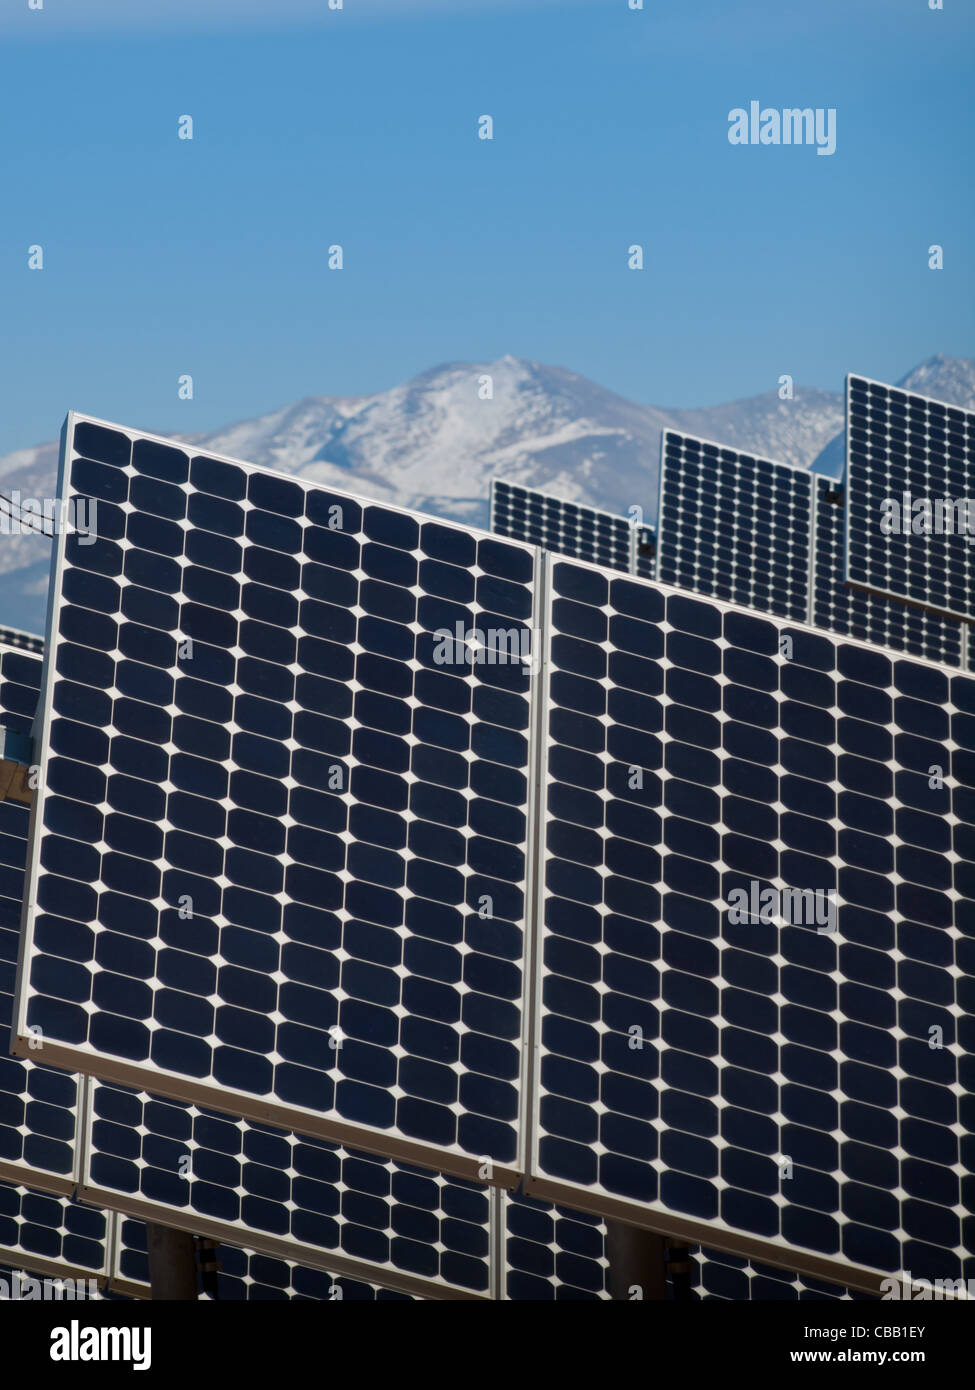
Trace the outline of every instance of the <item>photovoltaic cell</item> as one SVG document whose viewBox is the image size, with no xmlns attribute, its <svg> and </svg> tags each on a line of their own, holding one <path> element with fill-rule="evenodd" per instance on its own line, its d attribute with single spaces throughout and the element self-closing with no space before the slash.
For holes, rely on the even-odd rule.
<svg viewBox="0 0 975 1390">
<path fill-rule="evenodd" d="M 220 1266 L 217 1297 L 219 1301 L 370 1301 L 411 1300 L 411 1295 L 297 1264 L 293 1261 L 273 1257 L 231 1245 L 220 1244 L 216 1257 Z M 145 1224 L 129 1217 L 119 1220 L 119 1234 L 110 1286 L 115 1292 L 138 1298 L 150 1298 Z M 207 1301 L 210 1296 L 201 1291 L 201 1301 Z"/>
<path fill-rule="evenodd" d="M 857 588 L 844 582 L 844 549 L 845 501 L 843 487 L 830 478 L 816 476 L 815 481 L 816 495 L 812 623 L 827 631 L 884 646 L 900 652 L 957 667 L 964 666 L 966 628 L 956 620 L 920 609 L 907 603 Z"/>
<path fill-rule="evenodd" d="M 577 563 L 551 562 L 543 917 L 538 1014 L 537 1120 L 529 1192 L 627 1220 L 871 1292 L 891 1273 L 950 1279 L 974 1275 L 971 1049 L 975 966 L 975 679 Z"/>
<path fill-rule="evenodd" d="M 246 1242 L 286 1263 L 308 1265 L 434 1297 L 491 1297 L 491 1196 L 486 1188 L 291 1134 L 93 1081 L 85 1167 L 80 1192 L 88 1201 L 178 1226 L 234 1245 Z"/>
<path fill-rule="evenodd" d="M 6 1055 L 12 1016 L 30 810 L 15 800 L 0 801 L 0 1035 L 5 1043 L 0 1054 L 0 1178 L 62 1193 L 74 1190 L 76 1155 L 75 1138 L 79 1105 L 77 1077 L 37 1064 L 44 1050 L 35 1046 L 24 1061 Z M 42 664 L 38 657 L 21 649 L 0 644 L 0 726 L 28 736 L 36 706 Z"/>
<path fill-rule="evenodd" d="M 537 546 L 558 554 L 596 563 L 628 572 L 631 568 L 632 528 L 627 519 L 574 502 L 567 502 L 536 490 L 494 479 L 491 494 L 491 528 L 494 533 Z"/>
<path fill-rule="evenodd" d="M 300 1131 L 471 1176 L 490 1160 L 495 1181 L 510 1181 L 520 1169 L 520 1085 L 531 687 L 525 661 L 534 622 L 534 550 L 76 416 L 63 434 L 61 494 L 96 506 L 96 536 L 57 536 L 50 661 L 38 732 L 47 759 L 33 847 L 17 1050 L 30 1026 L 42 1026 L 50 1058 L 102 1077 Z"/>
<path fill-rule="evenodd" d="M 972 478 L 975 473 L 975 413 L 851 374 L 847 384 L 847 479 L 846 578 L 852 583 L 965 621 L 975 617 L 975 557 L 968 528 L 968 510 L 975 514 Z"/>
<path fill-rule="evenodd" d="M 812 480 L 807 470 L 778 463 L 672 431 L 665 431 L 662 438 L 656 577 L 661 582 L 797 621 L 807 621 L 809 599 Z"/>
</svg>

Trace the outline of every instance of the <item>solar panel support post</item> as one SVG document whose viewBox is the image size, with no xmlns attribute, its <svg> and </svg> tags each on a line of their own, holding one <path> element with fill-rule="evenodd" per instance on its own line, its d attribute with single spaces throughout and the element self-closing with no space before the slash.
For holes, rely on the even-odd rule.
<svg viewBox="0 0 975 1390">
<path fill-rule="evenodd" d="M 152 1300 L 197 1300 L 197 1271 L 195 1239 L 192 1234 L 153 1223 L 147 1223 L 146 1228 L 150 1283 Z"/>
<path fill-rule="evenodd" d="M 612 1300 L 629 1301 L 640 1299 L 646 1301 L 665 1301 L 667 1297 L 666 1242 L 664 1237 L 620 1221 L 606 1221 L 606 1253 L 609 1265 L 609 1289 Z"/>
</svg>

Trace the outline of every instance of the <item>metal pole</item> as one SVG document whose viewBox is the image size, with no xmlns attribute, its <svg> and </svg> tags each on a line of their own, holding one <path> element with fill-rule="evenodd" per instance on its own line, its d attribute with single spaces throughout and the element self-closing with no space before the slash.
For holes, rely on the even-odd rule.
<svg viewBox="0 0 975 1390">
<path fill-rule="evenodd" d="M 613 1300 L 628 1301 L 636 1297 L 652 1301 L 663 1301 L 667 1299 L 665 1238 L 651 1232 L 617 1221 L 607 1221 L 606 1251 L 609 1264 L 610 1295 Z"/>
<path fill-rule="evenodd" d="M 146 1224 L 150 1282 L 153 1300 L 197 1300 L 197 1272 L 194 1235 L 152 1223 Z"/>
</svg>

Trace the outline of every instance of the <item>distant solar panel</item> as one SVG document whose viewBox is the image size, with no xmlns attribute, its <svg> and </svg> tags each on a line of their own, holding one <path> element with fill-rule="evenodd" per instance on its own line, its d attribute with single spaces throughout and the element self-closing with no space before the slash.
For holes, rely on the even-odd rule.
<svg viewBox="0 0 975 1390">
<path fill-rule="evenodd" d="M 581 1301 L 609 1299 L 605 1223 L 588 1212 L 572 1210 L 533 1199 L 520 1193 L 503 1193 L 504 1270 L 505 1298 L 514 1301 Z"/>
<path fill-rule="evenodd" d="M 865 1290 L 906 1268 L 923 1277 L 973 1277 L 975 1255 L 963 1201 L 975 1116 L 967 1093 L 964 1052 L 973 1004 L 973 849 L 975 845 L 975 679 L 601 570 L 551 561 L 546 835 L 537 1070 L 538 1117 L 529 1186 L 533 1194 Z"/>
<path fill-rule="evenodd" d="M 221 1301 L 274 1301 L 289 1300 L 325 1302 L 411 1300 L 411 1295 L 299 1265 L 293 1261 L 275 1258 L 231 1245 L 221 1244 L 216 1254 L 220 1267 L 217 1298 Z M 138 1298 L 148 1298 L 150 1293 L 145 1225 L 140 1221 L 125 1217 L 119 1221 L 119 1235 L 114 1258 L 111 1288 L 115 1292 Z M 201 1292 L 201 1300 L 209 1297 Z"/>
<path fill-rule="evenodd" d="M 520 1169 L 520 1089 L 531 686 L 527 666 L 534 615 L 533 550 L 77 416 L 69 416 L 62 440 L 62 496 L 97 505 L 97 536 L 57 536 L 50 661 L 38 735 L 47 755 L 33 842 L 16 1048 L 23 1051 L 30 1025 L 44 1029 L 47 1058 L 109 1079 L 458 1173 L 512 1182 Z"/>
<path fill-rule="evenodd" d="M 0 1178 L 62 1193 L 72 1192 L 76 1181 L 76 1134 L 79 1106 L 77 1077 L 37 1064 L 43 1057 L 42 1039 L 36 1038 L 26 1061 L 0 1054 Z M 30 810 L 27 806 L 11 799 L 0 802 L 0 1034 L 6 1042 L 13 1015 L 13 1003 Z M 37 700 L 42 664 L 35 654 L 0 644 L 0 726 L 29 735 Z"/>
<path fill-rule="evenodd" d="M 847 382 L 847 479 L 846 578 L 852 583 L 965 621 L 975 617 L 975 489 L 975 413 L 852 375 Z"/>
<path fill-rule="evenodd" d="M 16 629 L 5 627 L 0 627 L 0 646 L 9 647 L 33 653 L 38 655 L 43 653 L 44 643 L 43 638 L 32 634 L 25 633 Z"/>
<path fill-rule="evenodd" d="M 266 1254 L 429 1297 L 492 1297 L 492 1197 L 486 1188 L 257 1125 L 94 1081 L 80 1193 L 87 1201 L 174 1225 L 236 1245 L 245 1243 Z"/>
<path fill-rule="evenodd" d="M 806 621 L 809 603 L 812 478 L 806 469 L 773 462 L 670 430 L 662 435 L 656 578 L 662 582 L 798 621 Z"/>
<path fill-rule="evenodd" d="M 812 623 L 830 632 L 881 645 L 897 651 L 957 667 L 963 667 L 967 628 L 956 620 L 925 611 L 902 601 L 864 591 L 844 582 L 843 567 L 845 500 L 842 485 L 826 477 L 816 477 L 815 530 Z"/>
<path fill-rule="evenodd" d="M 565 501 L 540 491 L 494 478 L 491 491 L 491 528 L 494 533 L 541 547 L 554 553 L 593 562 L 624 571 L 630 571 L 633 529 L 626 518 L 578 503 Z"/>
</svg>

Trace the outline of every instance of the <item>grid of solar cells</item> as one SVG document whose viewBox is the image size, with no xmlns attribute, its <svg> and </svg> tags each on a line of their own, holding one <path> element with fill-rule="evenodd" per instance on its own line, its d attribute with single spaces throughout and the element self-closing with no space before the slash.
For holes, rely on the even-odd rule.
<svg viewBox="0 0 975 1390">
<path fill-rule="evenodd" d="M 848 510 L 846 541 L 846 577 L 851 583 L 962 619 L 975 618 L 975 550 L 971 542 L 968 512 L 975 521 L 975 413 L 851 375 L 847 391 L 847 460 Z M 928 503 L 929 515 L 916 507 L 919 502 Z M 892 502 L 897 512 L 884 510 Z M 931 533 L 931 527 L 941 527 L 941 533 Z"/>
<path fill-rule="evenodd" d="M 694 1296 L 699 1299 L 719 1299 L 736 1301 L 875 1301 L 873 1296 L 820 1280 L 793 1275 L 782 1269 L 757 1263 L 719 1251 L 703 1248 L 691 1253 L 697 1269 L 694 1285 Z"/>
<path fill-rule="evenodd" d="M 61 489 L 97 504 L 97 537 L 57 536 L 52 654 L 41 741 L 48 754 L 38 813 L 18 1050 L 28 1025 L 41 1026 L 59 1061 L 116 1080 L 409 1158 L 468 1176 L 489 1159 L 499 1180 L 518 1169 L 530 694 L 527 666 L 506 643 L 529 652 L 534 604 L 534 551 L 514 544 L 73 416 L 64 429 Z M 442 636 L 457 631 L 476 634 L 468 647 Z"/>
<path fill-rule="evenodd" d="M 833 633 L 871 642 L 911 655 L 961 668 L 964 663 L 965 629 L 960 622 L 878 594 L 870 593 L 844 583 L 844 542 L 845 510 L 841 485 L 826 477 L 816 477 L 815 531 L 813 573 L 812 620 L 814 625 Z"/>
<path fill-rule="evenodd" d="M 776 1260 L 817 1277 L 832 1269 L 849 1285 L 872 1290 L 882 1276 L 908 1269 L 925 1278 L 975 1276 L 975 1232 L 962 1204 L 972 1184 L 975 1116 L 970 1073 L 975 979 L 975 679 L 581 565 L 552 562 L 547 811 L 539 1018 L 539 1119 L 531 1192 L 609 1215 L 667 1214 L 670 1228 L 741 1253 Z M 782 903 L 794 926 L 774 919 L 775 899 L 751 897 L 788 888 L 809 896 Z M 817 929 L 830 923 L 830 890 L 835 894 L 836 932 Z"/>
<path fill-rule="evenodd" d="M 0 1054 L 0 1177 L 62 1192 L 71 1191 L 75 1180 L 75 1136 L 78 1114 L 78 1084 L 75 1076 L 5 1055 L 6 1046 Z M 5 1044 L 12 1021 L 30 808 L 13 800 L 0 801 L 0 1032 Z M 42 662 L 33 654 L 0 645 L 0 725 L 28 735 L 37 701 Z M 41 1048 L 31 1054 L 38 1060 L 43 1054 Z"/>
<path fill-rule="evenodd" d="M 275 1301 L 288 1300 L 311 1301 L 412 1301 L 412 1296 L 370 1283 L 339 1276 L 231 1245 L 220 1244 L 216 1256 L 220 1266 L 217 1297 L 219 1301 Z M 120 1221 L 111 1287 L 130 1296 L 146 1298 L 150 1296 L 145 1224 L 126 1217 Z M 201 1301 L 210 1297 L 201 1291 Z"/>
<path fill-rule="evenodd" d="M 504 1263 L 505 1298 L 514 1301 L 580 1301 L 609 1299 L 605 1224 L 596 1216 L 536 1200 L 519 1193 L 504 1193 Z"/>
<path fill-rule="evenodd" d="M 352 1271 L 395 1284 L 397 1278 L 429 1286 L 430 1296 L 468 1295 L 491 1296 L 491 1198 L 487 1188 L 295 1135 L 101 1083 L 91 1083 L 91 1107 L 81 1191 L 88 1200 L 120 1210 L 130 1210 L 235 1244 L 245 1242 L 278 1255 L 329 1268 L 331 1261 L 353 1266 Z"/>
<path fill-rule="evenodd" d="M 100 1279 L 107 1276 L 109 1227 L 107 1213 L 84 1205 L 66 1196 L 32 1190 L 24 1186 L 0 1181 L 0 1261 L 33 1273 Z"/>
<path fill-rule="evenodd" d="M 665 431 L 662 439 L 656 577 L 659 581 L 798 621 L 806 621 L 808 615 L 812 494 L 812 476 L 804 469 L 770 461 L 672 431 Z"/>
<path fill-rule="evenodd" d="M 541 547 L 555 553 L 594 562 L 624 571 L 631 569 L 632 527 L 624 518 L 574 502 L 567 502 L 541 492 L 495 478 L 492 483 L 491 502 L 491 528 L 494 533 Z"/>
<path fill-rule="evenodd" d="M 42 637 L 22 632 L 16 629 L 0 626 L 0 645 L 30 652 L 39 655 L 43 654 L 44 643 Z"/>
</svg>

